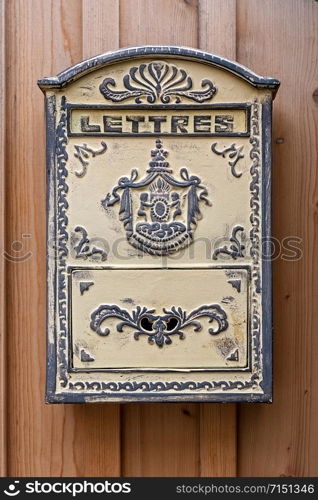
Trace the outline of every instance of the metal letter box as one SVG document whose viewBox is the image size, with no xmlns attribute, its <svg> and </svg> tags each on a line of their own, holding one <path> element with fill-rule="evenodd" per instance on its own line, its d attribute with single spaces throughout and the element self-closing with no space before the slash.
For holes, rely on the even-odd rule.
<svg viewBox="0 0 318 500">
<path fill-rule="evenodd" d="M 211 54 L 188 48 L 147 46 L 110 52 L 75 65 L 54 77 L 38 81 L 46 100 L 47 154 L 47 383 L 46 402 L 148 401 L 271 401 L 271 264 L 270 260 L 271 210 L 271 105 L 280 82 L 272 78 L 261 77 L 236 63 Z"/>
</svg>

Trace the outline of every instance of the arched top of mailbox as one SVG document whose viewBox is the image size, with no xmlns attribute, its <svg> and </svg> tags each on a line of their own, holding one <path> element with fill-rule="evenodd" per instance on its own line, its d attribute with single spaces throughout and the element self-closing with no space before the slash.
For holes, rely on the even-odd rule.
<svg viewBox="0 0 318 500">
<path fill-rule="evenodd" d="M 202 63 L 207 64 L 226 71 L 235 75 L 258 89 L 268 89 L 272 91 L 274 97 L 280 84 L 279 80 L 269 77 L 263 77 L 258 75 L 239 63 L 221 57 L 210 53 L 185 47 L 171 46 L 143 46 L 141 47 L 131 47 L 109 52 L 93 57 L 68 68 L 54 77 L 46 77 L 38 81 L 39 86 L 43 91 L 53 88 L 59 89 L 64 87 L 86 74 L 111 64 L 125 60 L 133 60 L 134 58 L 154 56 L 177 57 Z"/>
</svg>

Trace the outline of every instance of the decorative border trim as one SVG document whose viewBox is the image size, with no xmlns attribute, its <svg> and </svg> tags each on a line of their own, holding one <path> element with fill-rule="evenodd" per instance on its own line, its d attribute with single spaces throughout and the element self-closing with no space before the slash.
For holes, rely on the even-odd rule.
<svg viewBox="0 0 318 500">
<path fill-rule="evenodd" d="M 58 262 L 57 264 L 58 268 L 57 272 L 58 280 L 58 307 L 59 325 L 57 349 L 57 360 L 60 368 L 59 375 L 61 387 L 65 388 L 68 382 L 67 361 L 67 330 L 68 320 L 67 316 L 68 304 L 66 282 L 67 278 L 66 273 L 66 258 L 68 254 L 68 234 L 67 229 L 68 223 L 67 210 L 68 206 L 67 197 L 68 187 L 66 180 L 68 173 L 66 166 L 68 158 L 68 154 L 66 148 L 68 141 L 66 129 L 66 99 L 64 95 L 61 100 L 60 115 L 60 119 L 56 131 L 56 148 L 57 170 L 57 197 L 56 201 L 58 209 L 57 214 L 57 232 Z"/>
<path fill-rule="evenodd" d="M 141 46 L 109 52 L 86 60 L 67 69 L 54 77 L 47 77 L 38 81 L 39 87 L 43 90 L 50 88 L 62 88 L 71 82 L 90 72 L 120 60 L 133 59 L 142 56 L 148 56 L 153 57 L 157 55 L 197 60 L 199 63 L 203 61 L 216 67 L 227 70 L 246 81 L 256 88 L 269 89 L 273 91 L 273 97 L 275 96 L 280 84 L 279 80 L 273 78 L 260 76 L 236 62 L 206 52 L 185 47 L 171 46 Z"/>
<path fill-rule="evenodd" d="M 85 382 L 79 381 L 74 383 L 70 382 L 69 385 L 69 389 L 73 391 L 82 390 L 107 391 L 117 392 L 121 391 L 132 392 L 139 390 L 146 392 L 158 391 L 163 392 L 171 390 L 180 391 L 190 390 L 189 391 L 204 389 L 209 390 L 221 389 L 227 391 L 238 389 L 247 389 L 255 386 L 256 374 L 253 374 L 250 380 L 245 382 L 237 381 L 233 381 L 207 382 L 209 381 L 197 382 L 192 381 L 184 382 L 179 382 L 175 381 L 169 382 L 98 382 Z"/>
<path fill-rule="evenodd" d="M 206 390 L 210 391 L 221 390 L 225 392 L 233 390 L 246 390 L 255 388 L 260 385 L 261 332 L 259 311 L 260 305 L 260 293 L 261 285 L 259 257 L 260 227 L 260 150 L 259 127 L 259 105 L 256 101 L 252 106 L 251 121 L 252 134 L 250 140 L 252 147 L 250 153 L 252 164 L 250 171 L 252 179 L 250 186 L 251 192 L 251 214 L 250 218 L 252 225 L 250 237 L 252 243 L 251 254 L 253 259 L 252 276 L 254 283 L 252 298 L 252 326 L 253 358 L 251 378 L 243 382 L 239 380 L 227 381 L 208 381 L 198 382 L 192 381 L 180 382 L 176 381 L 168 382 L 115 382 L 83 381 L 73 382 L 69 381 L 68 364 L 67 299 L 66 276 L 66 264 L 68 235 L 67 230 L 68 220 L 66 212 L 68 206 L 67 197 L 68 187 L 66 181 L 68 173 L 66 167 L 67 155 L 66 146 L 68 141 L 66 130 L 66 100 L 63 95 L 61 102 L 60 119 L 56 129 L 56 141 L 55 145 L 57 164 L 57 196 L 58 214 L 57 221 L 58 257 L 57 267 L 59 327 L 57 334 L 58 355 L 57 357 L 60 386 L 63 389 L 67 388 L 70 392 L 85 391 L 94 391 L 85 394 L 91 398 L 95 397 L 106 396 L 110 393 L 119 393 L 123 396 L 127 393 L 143 394 L 147 392 L 164 392 L 173 390 L 177 392 Z M 61 396 L 64 402 L 69 402 L 69 393 L 59 394 L 49 392 L 46 397 L 49 402 L 61 402 Z M 252 399 L 266 401 L 270 399 L 270 394 L 253 394 Z M 242 398 L 238 395 L 231 395 L 232 400 L 238 401 Z M 211 400 L 211 395 L 206 395 L 206 399 Z M 194 393 L 192 397 L 196 400 Z"/>
<path fill-rule="evenodd" d="M 251 246 L 250 253 L 253 262 L 251 280 L 255 284 L 252 287 L 251 305 L 252 331 L 252 336 L 253 370 L 255 370 L 255 381 L 259 382 L 261 369 L 261 325 L 260 314 L 261 300 L 260 302 L 261 286 L 260 255 L 261 250 L 260 235 L 261 226 L 260 213 L 260 168 L 261 164 L 260 153 L 259 121 L 260 105 L 256 102 L 253 103 L 251 114 L 251 133 L 250 142 L 252 146 L 250 153 L 250 158 L 252 161 L 252 165 L 250 169 L 251 179 L 250 187 L 251 197 L 250 203 L 251 209 L 250 220 L 252 227 L 250 234 Z"/>
</svg>

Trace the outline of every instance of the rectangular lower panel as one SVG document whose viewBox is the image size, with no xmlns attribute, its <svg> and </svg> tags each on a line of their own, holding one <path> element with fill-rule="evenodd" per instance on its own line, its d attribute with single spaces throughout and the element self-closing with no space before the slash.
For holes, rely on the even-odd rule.
<svg viewBox="0 0 318 500">
<path fill-rule="evenodd" d="M 120 369 L 155 370 L 245 370 L 248 364 L 248 343 L 249 327 L 248 323 L 249 273 L 247 268 L 210 269 L 72 269 L 69 274 L 69 288 L 71 299 L 70 337 L 70 364 L 73 369 L 86 371 Z"/>
</svg>

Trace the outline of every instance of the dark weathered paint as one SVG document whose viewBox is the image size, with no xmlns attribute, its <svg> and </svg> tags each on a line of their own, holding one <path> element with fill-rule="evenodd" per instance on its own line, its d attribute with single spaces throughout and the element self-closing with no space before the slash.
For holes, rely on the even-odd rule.
<svg viewBox="0 0 318 500">
<path fill-rule="evenodd" d="M 263 273 L 262 290 L 263 309 L 267 312 L 262 316 L 263 368 L 263 377 L 262 387 L 265 394 L 255 394 L 247 392 L 239 394 L 233 394 L 225 392 L 221 394 L 195 394 L 191 395 L 180 392 L 169 393 L 161 392 L 157 393 L 145 391 L 141 393 L 117 392 L 93 394 L 89 392 L 85 393 L 67 392 L 60 394 L 55 394 L 56 367 L 56 346 L 50 342 L 48 331 L 47 358 L 46 400 L 49 403 L 75 403 L 113 401 L 132 402 L 154 402 L 167 401 L 176 402 L 180 401 L 185 402 L 195 401 L 200 402 L 271 402 L 272 374 L 272 363 L 271 359 L 272 347 L 272 321 L 271 262 L 262 258 Z M 243 66 L 211 54 L 186 48 L 170 47 L 141 47 L 130 49 L 124 49 L 87 60 L 66 70 L 53 78 L 46 78 L 37 82 L 41 89 L 45 91 L 51 88 L 62 88 L 79 77 L 116 60 L 131 59 L 135 57 L 156 55 L 177 56 L 189 59 L 193 59 L 225 69 L 244 79 L 256 88 L 265 89 L 271 89 L 274 98 L 280 84 L 278 80 L 271 78 L 266 78 L 256 75 Z M 270 238 L 271 232 L 271 166 L 272 162 L 271 143 L 271 100 L 267 103 L 262 105 L 262 132 L 263 136 L 262 163 L 263 188 L 262 199 L 262 220 L 267 223 L 262 225 L 262 237 Z M 55 150 L 56 144 L 55 97 L 46 98 L 47 164 L 47 237 L 49 233 L 49 226 L 53 215 L 55 228 L 57 219 L 54 205 L 54 215 L 50 203 L 52 184 L 51 179 L 55 177 Z M 54 290 L 56 286 L 57 256 L 54 262 L 55 269 L 54 280 L 50 281 L 48 273 L 47 286 Z M 57 333 L 55 324 L 54 331 L 55 345 L 57 342 Z M 54 311 L 56 311 L 56 303 L 54 299 Z M 54 182 L 54 194 L 57 187 Z"/>
<path fill-rule="evenodd" d="M 51 88 L 62 88 L 69 83 L 86 74 L 118 60 L 132 59 L 142 56 L 149 56 L 158 55 L 174 57 L 175 56 L 186 59 L 191 59 L 218 67 L 229 71 L 241 78 L 247 81 L 256 88 L 265 89 L 272 89 L 275 94 L 280 84 L 279 80 L 272 78 L 259 76 L 240 64 L 210 53 L 185 47 L 171 46 L 144 46 L 140 47 L 126 48 L 107 53 L 88 59 L 61 72 L 55 77 L 47 77 L 37 82 L 40 88 L 44 90 Z"/>
</svg>

